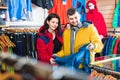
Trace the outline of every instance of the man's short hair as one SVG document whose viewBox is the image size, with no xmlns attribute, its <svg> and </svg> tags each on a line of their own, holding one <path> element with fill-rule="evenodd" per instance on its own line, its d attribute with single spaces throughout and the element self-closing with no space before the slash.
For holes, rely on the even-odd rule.
<svg viewBox="0 0 120 80">
<path fill-rule="evenodd" d="M 69 8 L 67 11 L 67 15 L 72 15 L 78 10 L 74 8 L 73 8 Z"/>
</svg>

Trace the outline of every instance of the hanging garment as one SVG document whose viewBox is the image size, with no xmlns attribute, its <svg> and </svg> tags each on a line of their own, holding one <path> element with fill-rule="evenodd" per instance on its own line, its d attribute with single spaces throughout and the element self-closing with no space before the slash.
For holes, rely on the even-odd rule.
<svg viewBox="0 0 120 80">
<path fill-rule="evenodd" d="M 53 0 L 32 0 L 32 4 L 33 3 L 36 5 L 45 9 L 45 8 L 49 10 L 49 9 L 53 7 Z"/>
<path fill-rule="evenodd" d="M 118 0 L 118 4 L 117 4 L 115 9 L 114 12 L 114 16 L 112 22 L 112 26 L 113 28 L 117 28 L 118 26 L 119 23 L 120 25 L 120 0 Z"/>
<path fill-rule="evenodd" d="M 28 56 L 33 58 L 37 58 L 36 44 L 37 34 L 38 33 L 9 33 L 11 34 L 7 34 L 10 38 L 12 42 L 14 42 L 16 46 L 16 47 L 13 48 L 13 53 L 14 53 L 20 56 Z"/>
<path fill-rule="evenodd" d="M 68 9 L 72 7 L 72 0 L 54 0 L 54 7 L 49 10 L 49 13 L 56 13 L 60 16 L 61 24 L 65 24 L 68 23 L 67 18 L 67 14 L 66 13 Z"/>
<path fill-rule="evenodd" d="M 89 10 L 86 15 L 86 19 L 93 22 L 94 25 L 98 31 L 99 35 L 101 35 L 105 37 L 107 35 L 107 31 L 105 21 L 103 16 L 98 10 L 97 5 L 95 0 L 89 0 L 86 5 L 86 8 Z M 94 9 L 90 9 L 89 4 L 90 3 L 92 3 L 94 5 Z"/>
<path fill-rule="evenodd" d="M 32 21 L 33 20 L 32 13 L 32 7 L 31 0 L 26 0 L 26 17 L 28 21 Z"/>
<path fill-rule="evenodd" d="M 118 46 L 117 53 L 120 54 L 120 43 L 119 41 Z"/>
<path fill-rule="evenodd" d="M 113 50 L 117 39 L 118 39 L 118 36 L 115 36 L 113 41 L 112 42 L 111 48 L 110 51 L 110 55 L 113 54 Z M 119 49 L 119 48 L 118 47 L 118 49 Z"/>
<path fill-rule="evenodd" d="M 105 56 L 110 54 L 109 51 L 110 53 L 109 49 L 110 51 L 110 46 L 112 42 L 112 36 L 108 36 L 106 40 L 105 39 L 104 47 L 102 51 L 102 55 Z"/>
<path fill-rule="evenodd" d="M 113 54 L 119 54 L 117 53 L 118 47 L 119 42 L 120 44 L 120 39 L 119 37 L 116 41 L 113 52 Z"/>
<path fill-rule="evenodd" d="M 72 54 L 68 56 L 60 58 L 60 57 L 55 56 L 54 59 L 55 57 L 55 62 L 59 65 L 63 65 L 70 68 L 75 69 L 79 69 L 79 65 L 82 64 L 84 65 L 84 68 L 86 72 L 90 72 L 90 68 L 88 66 L 90 63 L 90 51 L 86 48 L 87 44 L 83 45 L 85 46 L 82 46 L 76 54 Z"/>
<path fill-rule="evenodd" d="M 32 14 L 30 13 L 32 13 L 32 9 L 31 0 L 8 0 L 8 8 L 9 16 L 11 20 L 11 21 L 22 20 L 27 20 L 28 17 L 28 20 L 33 20 L 30 18 L 32 18 Z"/>
<path fill-rule="evenodd" d="M 84 0 L 72 0 L 72 7 L 76 8 L 81 16 L 80 22 L 81 21 L 82 22 L 86 20 L 86 1 Z"/>
<path fill-rule="evenodd" d="M 120 8 L 119 6 L 118 15 L 118 27 L 120 27 Z"/>
</svg>

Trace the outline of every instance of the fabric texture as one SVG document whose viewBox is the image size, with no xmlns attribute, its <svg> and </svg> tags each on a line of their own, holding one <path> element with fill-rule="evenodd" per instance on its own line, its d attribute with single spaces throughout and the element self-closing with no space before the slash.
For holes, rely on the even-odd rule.
<svg viewBox="0 0 120 80">
<path fill-rule="evenodd" d="M 109 55 L 109 48 L 113 37 L 112 36 L 108 36 L 106 40 L 105 39 L 104 47 L 102 51 L 102 55 L 105 56 L 105 55 Z"/>
<path fill-rule="evenodd" d="M 95 0 L 89 0 L 86 5 L 86 7 L 88 10 L 88 12 L 86 14 L 86 20 L 92 21 L 94 25 L 98 31 L 99 35 L 103 35 L 105 38 L 107 36 L 107 32 L 106 25 L 103 15 L 98 11 L 97 4 Z M 95 8 L 96 9 L 89 9 L 89 3 L 90 3 L 94 4 Z"/>
<path fill-rule="evenodd" d="M 53 7 L 53 0 L 32 0 L 32 4 L 33 3 L 38 6 L 43 8 L 44 10 L 45 8 L 49 10 L 49 9 Z"/>
<path fill-rule="evenodd" d="M 111 48 L 110 51 L 110 55 L 113 54 L 113 50 L 117 39 L 118 39 L 118 36 L 115 36 L 113 41 L 112 42 Z M 118 49 L 119 49 L 119 48 L 118 47 Z"/>
<path fill-rule="evenodd" d="M 63 24 L 63 25 L 67 23 L 68 23 L 67 17 L 66 13 L 68 9 L 72 7 L 72 0 L 54 0 L 54 1 L 53 5 L 54 3 L 53 9 L 52 7 L 49 11 L 49 15 L 51 13 L 56 13 L 60 16 L 61 24 Z"/>
<path fill-rule="evenodd" d="M 32 7 L 31 0 L 23 0 L 25 1 L 21 0 L 8 0 L 8 8 L 9 16 L 11 20 L 11 21 L 22 20 L 32 20 Z"/>
<path fill-rule="evenodd" d="M 55 58 L 55 62 L 59 65 L 65 66 L 70 68 L 78 70 L 79 69 L 79 65 L 82 64 L 83 64 L 84 68 L 87 73 L 91 72 L 89 66 L 88 66 L 90 63 L 90 52 L 87 48 L 86 50 L 87 43 L 86 45 L 82 46 L 76 54 L 72 54 L 68 56 L 60 58 L 61 57 L 53 57 Z"/>
<path fill-rule="evenodd" d="M 114 14 L 112 22 L 112 26 L 113 28 L 117 28 L 118 26 L 119 23 L 120 25 L 120 0 L 118 0 L 118 5 L 117 3 L 116 7 L 114 11 Z"/>
<path fill-rule="evenodd" d="M 81 20 L 81 22 L 86 21 L 86 1 L 84 0 L 72 0 L 72 7 L 76 8 L 81 16 L 80 22 Z"/>
<path fill-rule="evenodd" d="M 42 30 L 45 28 L 42 26 L 39 31 L 38 36 L 37 42 L 36 46 L 38 54 L 38 59 L 44 62 L 50 63 L 49 62 L 49 61 L 52 56 L 54 47 L 52 46 L 54 46 L 53 43 L 53 37 L 51 33 L 46 30 L 44 31 L 46 32 L 42 32 Z M 58 32 L 59 31 L 55 31 L 57 35 L 56 36 L 57 40 L 58 39 L 61 44 L 62 44 L 62 31 L 59 35 Z"/>
<path fill-rule="evenodd" d="M 59 40 L 55 37 L 54 41 L 53 39 L 54 46 L 53 53 L 56 53 L 61 50 L 62 45 Z"/>
<path fill-rule="evenodd" d="M 115 46 L 113 50 L 113 54 L 119 54 L 117 53 L 118 47 L 119 42 L 120 44 L 120 39 L 119 37 L 116 41 Z"/>
</svg>

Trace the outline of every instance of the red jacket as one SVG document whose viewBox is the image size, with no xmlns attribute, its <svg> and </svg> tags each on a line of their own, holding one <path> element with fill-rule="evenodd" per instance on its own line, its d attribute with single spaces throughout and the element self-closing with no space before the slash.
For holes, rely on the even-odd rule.
<svg viewBox="0 0 120 80">
<path fill-rule="evenodd" d="M 41 31 L 45 28 L 42 26 L 39 31 L 38 36 L 37 42 L 36 45 L 38 55 L 38 59 L 41 61 L 49 63 L 49 61 L 52 56 L 54 47 L 53 46 L 53 37 L 51 33 L 46 30 L 43 32 Z M 56 35 L 59 41 L 62 43 L 62 30 L 61 33 L 58 34 L 58 31 L 54 31 L 56 32 Z"/>
<path fill-rule="evenodd" d="M 56 13 L 60 16 L 61 24 L 66 25 L 64 24 L 68 23 L 67 17 L 66 13 L 68 9 L 72 7 L 72 0 L 65 0 L 66 2 L 66 4 L 63 4 L 63 0 L 54 0 L 54 4 L 53 9 L 52 7 L 49 11 L 49 13 Z"/>
<path fill-rule="evenodd" d="M 92 22 L 93 22 L 94 25 L 98 31 L 99 35 L 103 35 L 105 37 L 107 34 L 106 24 L 103 16 L 98 10 L 97 5 L 95 0 L 89 0 L 86 5 L 86 8 L 89 10 L 86 15 L 86 20 L 88 20 Z M 93 3 L 95 7 L 95 9 L 89 9 L 88 3 L 89 5 L 89 3 Z"/>
</svg>

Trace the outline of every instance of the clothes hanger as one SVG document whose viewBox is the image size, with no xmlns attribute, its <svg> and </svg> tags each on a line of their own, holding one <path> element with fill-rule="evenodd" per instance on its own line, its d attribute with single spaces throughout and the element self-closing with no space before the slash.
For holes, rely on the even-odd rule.
<svg viewBox="0 0 120 80">
<path fill-rule="evenodd" d="M 11 79 L 16 80 L 23 80 L 21 75 L 17 74 L 18 73 L 12 74 L 14 73 L 5 72 L 7 73 L 0 73 L 0 80 L 7 80 Z"/>
</svg>

